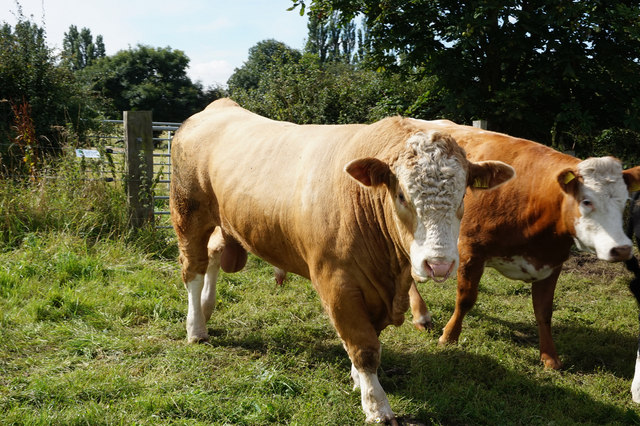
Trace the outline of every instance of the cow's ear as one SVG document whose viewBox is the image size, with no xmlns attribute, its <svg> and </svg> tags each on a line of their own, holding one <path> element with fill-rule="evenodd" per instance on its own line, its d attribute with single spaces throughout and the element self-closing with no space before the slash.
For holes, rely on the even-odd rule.
<svg viewBox="0 0 640 426">
<path fill-rule="evenodd" d="M 562 189 L 565 193 L 573 195 L 577 194 L 578 188 L 580 182 L 579 173 L 571 169 L 566 169 L 558 174 L 557 179 L 558 183 Z"/>
<path fill-rule="evenodd" d="M 482 162 L 470 163 L 469 171 L 466 185 L 473 189 L 489 189 L 494 188 L 503 184 L 515 177 L 515 170 L 510 166 L 500 161 L 480 161 Z"/>
<path fill-rule="evenodd" d="M 640 190 L 640 166 L 639 166 L 629 169 L 623 171 L 623 178 L 629 192 L 635 192 Z"/>
<path fill-rule="evenodd" d="M 390 167 L 382 161 L 375 158 L 360 158 L 352 161 L 345 166 L 345 171 L 354 179 L 362 185 L 369 187 L 370 186 L 377 186 L 383 184 L 389 184 L 391 172 Z"/>
</svg>

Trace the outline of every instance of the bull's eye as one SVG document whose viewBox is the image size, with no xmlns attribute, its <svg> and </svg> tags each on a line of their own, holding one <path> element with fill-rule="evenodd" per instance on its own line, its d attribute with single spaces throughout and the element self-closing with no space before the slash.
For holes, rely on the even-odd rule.
<svg viewBox="0 0 640 426">
<path fill-rule="evenodd" d="M 582 200 L 581 203 L 582 206 L 587 209 L 593 209 L 593 204 L 591 200 L 585 198 L 585 199 Z"/>
<path fill-rule="evenodd" d="M 403 205 L 405 205 L 407 204 L 405 196 L 403 192 L 401 191 L 399 191 L 397 197 L 399 203 Z"/>
</svg>

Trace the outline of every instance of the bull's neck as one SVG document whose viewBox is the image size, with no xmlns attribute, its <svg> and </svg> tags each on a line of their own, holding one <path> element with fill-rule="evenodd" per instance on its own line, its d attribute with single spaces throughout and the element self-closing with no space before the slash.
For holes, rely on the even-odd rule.
<svg viewBox="0 0 640 426">
<path fill-rule="evenodd" d="M 393 218 L 394 213 L 389 203 L 385 202 L 386 188 L 363 188 L 356 193 L 353 200 L 357 226 L 361 239 L 360 244 L 367 247 L 366 248 L 380 269 L 383 275 L 394 276 L 401 274 L 404 269 L 410 268 L 409 255 L 403 248 L 401 239 Z"/>
</svg>

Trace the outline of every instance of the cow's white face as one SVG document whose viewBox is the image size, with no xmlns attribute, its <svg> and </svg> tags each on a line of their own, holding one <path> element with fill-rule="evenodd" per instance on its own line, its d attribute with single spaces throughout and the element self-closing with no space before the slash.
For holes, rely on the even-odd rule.
<svg viewBox="0 0 640 426">
<path fill-rule="evenodd" d="M 395 172 L 399 184 L 394 198 L 397 215 L 397 224 L 401 229 L 410 226 L 409 255 L 414 279 L 424 281 L 431 277 L 445 279 L 457 268 L 458 258 L 457 244 L 463 209 L 463 199 L 467 184 L 468 163 L 463 152 L 455 143 L 451 137 L 437 133 L 418 133 L 407 140 L 407 146 L 412 155 L 397 165 Z"/>
<path fill-rule="evenodd" d="M 626 260 L 632 255 L 632 242 L 625 234 L 623 230 L 623 212 L 628 195 L 628 190 L 623 178 L 621 163 L 612 157 L 589 158 L 579 163 L 575 171 L 565 171 L 559 176 L 559 181 L 564 190 L 570 195 L 575 216 L 573 224 L 575 229 L 574 240 L 579 249 L 595 252 L 598 258 L 612 262 Z"/>
<path fill-rule="evenodd" d="M 467 186 L 482 189 L 488 189 L 506 182 L 515 175 L 513 168 L 501 162 L 493 161 L 474 163 L 468 161 L 464 152 L 450 135 L 437 132 L 418 132 L 407 139 L 405 149 L 391 165 L 374 158 L 357 159 L 346 165 L 345 170 L 353 178 L 365 187 L 385 186 L 387 207 L 393 217 L 385 220 L 394 222 L 402 251 L 408 255 L 413 279 L 423 282 L 429 278 L 445 280 L 456 269 L 458 261 L 457 243 L 463 210 L 463 199 Z"/>
</svg>

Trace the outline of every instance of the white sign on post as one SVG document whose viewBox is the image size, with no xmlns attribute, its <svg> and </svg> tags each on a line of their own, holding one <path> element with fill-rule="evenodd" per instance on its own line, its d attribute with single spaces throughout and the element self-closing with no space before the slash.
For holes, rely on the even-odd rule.
<svg viewBox="0 0 640 426">
<path fill-rule="evenodd" d="M 77 149 L 75 150 L 77 158 L 78 157 L 91 158 L 95 159 L 100 158 L 100 154 L 98 150 L 88 149 Z"/>
</svg>

